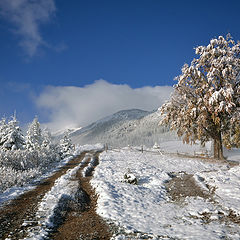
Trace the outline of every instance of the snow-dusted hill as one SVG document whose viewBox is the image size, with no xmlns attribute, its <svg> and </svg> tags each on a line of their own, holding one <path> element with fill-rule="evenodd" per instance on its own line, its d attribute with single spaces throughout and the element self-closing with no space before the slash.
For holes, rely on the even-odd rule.
<svg viewBox="0 0 240 240">
<path fill-rule="evenodd" d="M 140 145 L 152 146 L 155 142 L 159 142 L 177 138 L 174 134 L 169 132 L 168 128 L 159 126 L 160 116 L 159 111 L 149 112 L 137 109 L 133 109 L 131 110 L 126 110 L 120 111 L 112 115 L 102 119 L 83 128 L 70 134 L 70 136 L 74 144 L 83 144 L 106 143 L 115 146 Z"/>
<path fill-rule="evenodd" d="M 64 135 L 67 131 L 70 135 L 71 134 L 76 131 L 78 131 L 82 128 L 80 127 L 78 128 L 69 128 L 61 129 L 57 131 L 52 133 L 52 137 L 56 138 L 61 139 L 62 135 L 63 137 Z"/>
</svg>

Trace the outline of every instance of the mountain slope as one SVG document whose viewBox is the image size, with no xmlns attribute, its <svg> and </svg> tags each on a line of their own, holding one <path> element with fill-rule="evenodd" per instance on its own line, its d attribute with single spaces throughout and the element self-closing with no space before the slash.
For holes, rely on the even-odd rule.
<svg viewBox="0 0 240 240">
<path fill-rule="evenodd" d="M 168 128 L 164 127 L 158 125 L 160 120 L 160 115 L 158 111 L 153 112 L 149 112 L 141 110 L 135 109 L 130 110 L 124 110 L 102 119 L 86 127 L 74 132 L 70 136 L 74 144 L 83 144 L 106 143 L 115 146 L 140 145 L 152 146 L 156 142 L 160 142 L 167 139 L 176 139 L 175 135 L 169 132 Z"/>
</svg>

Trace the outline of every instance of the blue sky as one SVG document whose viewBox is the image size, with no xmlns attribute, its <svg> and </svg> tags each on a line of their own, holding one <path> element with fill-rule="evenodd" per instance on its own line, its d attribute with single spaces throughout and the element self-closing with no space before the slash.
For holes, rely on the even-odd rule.
<svg viewBox="0 0 240 240">
<path fill-rule="evenodd" d="M 0 90 L 0 116 L 9 116 L 16 109 L 19 120 L 23 123 L 30 122 L 36 114 L 42 122 L 55 122 L 56 118 L 73 117 L 77 119 L 78 114 L 89 116 L 89 120 L 109 114 L 121 108 L 141 107 L 147 100 L 155 102 L 142 107 L 148 110 L 156 108 L 156 92 L 160 94 L 169 93 L 165 88 L 156 90 L 155 86 L 172 86 L 174 77 L 180 74 L 183 63 L 190 63 L 194 55 L 194 47 L 208 44 L 209 40 L 220 35 L 226 35 L 229 31 L 235 40 L 240 40 L 239 18 L 240 1 L 189 1 L 131 0 L 77 0 L 0 0 L 1 15 L 0 20 L 0 81 L 1 85 Z M 123 91 L 123 84 L 127 89 L 126 94 L 129 104 L 122 104 L 123 94 L 116 100 L 112 95 L 110 100 L 101 96 L 108 96 L 109 91 Z M 94 107 L 94 101 L 98 101 L 100 97 L 104 99 L 100 105 L 109 104 L 105 107 Z M 79 106 L 79 110 L 69 109 L 74 102 Z M 70 85 L 76 92 L 73 99 L 73 92 L 68 90 Z M 131 97 L 137 92 L 138 96 L 134 101 Z M 79 94 L 83 94 L 85 100 L 78 98 Z M 64 99 L 72 99 L 67 105 Z M 110 106 L 111 101 L 115 102 L 115 107 Z M 86 106 L 91 99 L 92 105 Z M 143 91 L 147 99 L 142 98 Z M 103 78 L 106 81 L 95 81 Z M 97 116 L 91 113 L 98 111 Z M 102 91 L 98 96 L 98 88 Z M 62 96 L 61 100 L 57 100 L 58 96 Z M 87 118 L 82 124 L 89 122 Z M 51 98 L 51 103 L 45 100 Z M 139 102 L 134 106 L 133 101 Z M 159 106 L 163 100 L 159 99 Z"/>
</svg>

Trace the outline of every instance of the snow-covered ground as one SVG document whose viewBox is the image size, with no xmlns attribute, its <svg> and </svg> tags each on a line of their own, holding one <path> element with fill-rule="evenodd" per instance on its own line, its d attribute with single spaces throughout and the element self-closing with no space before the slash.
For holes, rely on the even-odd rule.
<svg viewBox="0 0 240 240">
<path fill-rule="evenodd" d="M 176 142 L 163 143 L 160 147 L 161 151 L 154 150 L 141 152 L 131 148 L 117 149 L 102 153 L 100 156 L 100 163 L 96 169 L 91 183 L 99 196 L 97 212 L 103 217 L 124 228 L 127 233 L 136 232 L 140 232 L 147 233 L 156 239 L 240 239 L 240 226 L 229 220 L 228 216 L 232 214 L 235 217 L 239 217 L 240 211 L 240 166 L 235 166 L 230 169 L 225 163 L 212 163 L 194 158 L 186 158 L 172 154 L 164 154 L 171 149 L 174 153 L 174 147 L 181 152 L 190 153 L 201 150 L 198 146 L 193 149 L 187 145 L 182 145 Z M 212 200 L 199 197 L 189 197 L 185 198 L 184 202 L 175 202 L 171 200 L 166 190 L 165 185 L 166 181 L 171 180 L 171 173 L 182 173 L 193 174 L 197 184 L 202 187 L 203 191 L 210 191 L 207 189 L 215 189 L 215 193 Z M 130 172 L 138 178 L 138 185 L 129 184 L 124 181 L 124 174 Z M 240 151 L 235 150 L 234 155 L 234 160 L 240 160 Z M 113 239 L 127 239 L 124 235 L 118 235 Z M 208 216 L 208 222 L 206 223 L 203 216 Z"/>
<path fill-rule="evenodd" d="M 200 144 L 184 144 L 182 141 L 178 140 L 172 140 L 170 141 L 165 141 L 160 143 L 159 146 L 159 150 L 164 152 L 167 153 L 176 153 L 188 155 L 195 155 L 206 154 L 210 156 L 212 155 L 212 142 L 207 142 L 203 148 Z M 240 163 L 240 150 L 238 149 L 234 149 L 228 150 L 224 148 L 224 155 L 227 159 L 228 160 L 232 161 L 236 161 Z"/>
<path fill-rule="evenodd" d="M 120 227 L 113 239 L 117 240 L 124 239 L 142 239 L 143 234 L 149 239 L 240 239 L 240 165 L 233 166 L 223 162 L 209 161 L 202 159 L 188 157 L 193 154 L 210 153 L 211 147 L 208 143 L 204 149 L 198 145 L 189 146 L 177 141 L 164 142 L 152 149 L 143 147 L 144 152 L 141 147 L 129 147 L 108 150 L 100 155 L 100 164 L 96 167 L 91 183 L 99 196 L 97 213 L 104 218 Z M 78 187 L 77 182 L 73 180 L 75 174 L 88 157 L 92 158 L 87 167 L 83 168 L 82 172 L 83 176 L 87 175 L 88 168 L 94 165 L 94 159 L 91 154 L 86 156 L 82 163 L 59 178 L 51 189 L 43 198 L 36 215 L 40 224 L 35 228 L 29 227 L 27 239 L 41 239 L 47 236 L 48 229 L 54 225 L 54 217 L 63 197 L 73 199 Z M 169 194 L 165 184 L 176 176 L 182 174 L 192 174 L 198 186 L 211 197 L 187 197 L 180 201 L 174 201 Z M 84 151 L 98 150 L 103 149 L 103 145 L 93 145 L 78 146 L 75 153 L 77 155 Z M 240 149 L 225 152 L 229 159 L 236 162 L 240 162 Z M 124 177 L 126 173 L 133 178 L 137 177 L 137 185 L 129 184 Z M 70 159 L 66 159 L 60 164 L 65 164 Z M 28 221 L 22 224 L 28 226 Z M 3 193 L 0 198 L 4 199 Z"/>
</svg>

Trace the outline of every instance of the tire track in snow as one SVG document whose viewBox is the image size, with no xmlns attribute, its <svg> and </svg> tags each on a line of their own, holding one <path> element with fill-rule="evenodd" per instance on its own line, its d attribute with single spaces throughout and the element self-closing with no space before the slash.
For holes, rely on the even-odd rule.
<svg viewBox="0 0 240 240">
<path fill-rule="evenodd" d="M 90 240 L 94 239 L 101 240 L 109 240 L 112 234 L 110 232 L 109 226 L 104 221 L 96 212 L 97 200 L 97 196 L 90 183 L 94 169 L 98 165 L 99 161 L 99 157 L 100 151 L 92 153 L 91 159 L 88 159 L 88 161 L 84 162 L 76 173 L 75 180 L 79 181 L 79 188 L 77 192 L 78 201 L 79 201 L 76 208 L 73 204 L 67 213 L 65 220 L 58 228 L 55 233 L 50 234 L 50 239 L 63 240 L 72 240 L 76 239 L 83 240 Z"/>
</svg>

